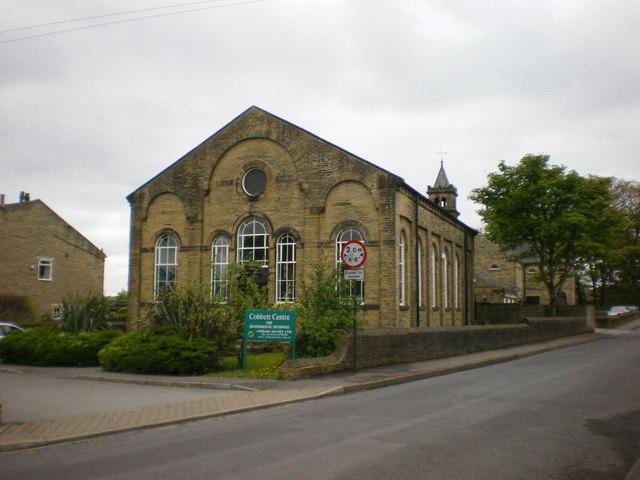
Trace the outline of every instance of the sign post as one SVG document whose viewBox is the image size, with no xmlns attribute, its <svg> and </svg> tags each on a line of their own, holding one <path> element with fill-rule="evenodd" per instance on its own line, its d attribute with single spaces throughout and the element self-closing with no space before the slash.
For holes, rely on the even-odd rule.
<svg viewBox="0 0 640 480">
<path fill-rule="evenodd" d="M 252 341 L 263 341 L 290 342 L 292 345 L 292 359 L 296 359 L 295 332 L 295 312 L 291 311 L 267 311 L 245 310 L 244 315 L 243 363 L 243 371 L 247 370 L 247 360 L 246 350 L 247 342 Z"/>
<path fill-rule="evenodd" d="M 355 240 L 351 240 L 344 244 L 340 254 L 342 263 L 346 269 L 344 275 L 345 280 L 351 280 L 364 281 L 364 269 L 362 268 L 366 260 L 367 254 L 365 246 L 362 242 Z M 356 307 L 354 304 L 353 321 L 353 371 L 357 372 L 357 330 Z"/>
</svg>

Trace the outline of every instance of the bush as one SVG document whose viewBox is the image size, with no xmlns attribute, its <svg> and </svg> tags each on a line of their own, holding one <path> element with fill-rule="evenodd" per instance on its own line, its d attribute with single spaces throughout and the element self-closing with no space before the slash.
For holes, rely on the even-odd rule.
<svg viewBox="0 0 640 480">
<path fill-rule="evenodd" d="M 188 340 L 203 338 L 211 340 L 224 352 L 233 353 L 238 361 L 238 365 L 242 365 L 242 350 L 237 348 L 237 340 L 243 337 L 244 310 L 271 310 L 272 306 L 268 301 L 268 290 L 255 282 L 262 271 L 260 264 L 228 264 L 226 296 L 211 296 L 211 285 L 199 283 L 189 283 L 183 289 L 172 288 L 161 291 L 156 302 L 146 311 L 147 323 L 153 327 L 180 327 L 186 330 Z"/>
<path fill-rule="evenodd" d="M 9 335 L 0 340 L 0 359 L 7 363 L 41 366 L 98 366 L 98 352 L 105 346 L 123 334 L 120 332 L 109 330 L 91 333 L 86 332 L 66 333 L 61 333 L 54 327 L 37 327 L 22 332 Z"/>
<path fill-rule="evenodd" d="M 360 301 L 358 297 L 351 294 L 350 284 L 343 279 L 341 269 L 329 270 L 321 264 L 313 266 L 311 282 L 303 281 L 301 285 L 302 293 L 296 304 L 296 316 L 298 324 L 296 338 L 296 349 L 301 357 L 314 357 L 330 355 L 335 349 L 339 336 L 353 325 L 353 316 L 359 308 Z"/>
<path fill-rule="evenodd" d="M 34 323 L 37 319 L 38 316 L 35 308 L 28 299 L 27 297 L 15 295 L 0 295 L 0 318 L 4 321 L 25 325 Z"/>
<path fill-rule="evenodd" d="M 69 332 L 78 332 L 82 331 L 89 332 L 99 330 L 104 326 L 110 315 L 110 307 L 108 299 L 102 295 L 93 294 L 83 297 L 76 295 L 67 298 L 62 301 L 63 329 Z"/>
<path fill-rule="evenodd" d="M 189 335 L 188 330 L 183 327 L 166 327 L 134 332 L 123 336 L 104 348 L 99 354 L 100 363 L 105 370 L 134 373 L 153 374 L 186 375 L 201 375 L 221 369 L 222 363 L 222 351 L 214 341 L 203 338 L 188 339 Z"/>
</svg>

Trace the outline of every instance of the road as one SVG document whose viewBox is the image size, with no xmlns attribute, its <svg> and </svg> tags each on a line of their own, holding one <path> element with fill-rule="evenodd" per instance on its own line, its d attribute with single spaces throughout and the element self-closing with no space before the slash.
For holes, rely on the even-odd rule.
<svg viewBox="0 0 640 480">
<path fill-rule="evenodd" d="M 614 338 L 550 352 L 506 363 L 366 392 L 327 398 L 188 424 L 122 435 L 87 442 L 0 454 L 0 479 L 8 479 L 255 479 L 333 479 L 536 480 L 540 479 L 593 480 L 623 479 L 640 456 L 640 330 Z"/>
</svg>

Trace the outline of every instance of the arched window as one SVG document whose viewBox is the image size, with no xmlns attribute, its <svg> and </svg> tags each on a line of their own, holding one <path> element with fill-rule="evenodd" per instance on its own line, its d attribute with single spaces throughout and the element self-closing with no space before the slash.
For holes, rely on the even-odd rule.
<svg viewBox="0 0 640 480">
<path fill-rule="evenodd" d="M 228 276 L 229 254 L 229 238 L 223 235 L 219 235 L 214 240 L 212 246 L 212 261 L 211 284 L 211 292 L 213 296 L 217 296 L 226 299 L 228 294 Z"/>
<path fill-rule="evenodd" d="M 456 254 L 454 258 L 453 275 L 453 294 L 454 308 L 459 309 L 460 307 L 460 287 L 459 283 L 460 279 L 460 257 Z"/>
<path fill-rule="evenodd" d="M 400 236 L 398 256 L 399 273 L 399 305 L 406 305 L 406 237 L 404 232 L 401 232 Z"/>
<path fill-rule="evenodd" d="M 266 221 L 257 217 L 248 217 L 240 226 L 238 231 L 237 254 L 237 259 L 238 263 L 249 263 L 253 262 L 258 263 L 264 266 L 268 266 L 268 231 Z"/>
<path fill-rule="evenodd" d="M 362 235 L 358 229 L 354 227 L 346 227 L 339 232 L 336 238 L 336 263 L 340 265 L 341 261 L 340 254 L 345 243 L 352 240 L 357 240 L 364 243 L 364 240 Z M 356 296 L 358 296 L 364 303 L 364 281 L 358 280 L 351 280 L 351 293 Z"/>
<path fill-rule="evenodd" d="M 430 271 L 431 293 L 431 304 L 432 308 L 436 308 L 438 306 L 437 293 L 437 250 L 435 244 L 433 244 L 430 253 Z"/>
<path fill-rule="evenodd" d="M 174 236 L 170 234 L 164 234 L 156 241 L 155 256 L 155 269 L 154 292 L 154 297 L 157 299 L 161 292 L 165 289 L 171 289 L 175 287 L 178 261 L 178 244 Z"/>
<path fill-rule="evenodd" d="M 276 258 L 276 303 L 295 302 L 295 278 L 296 256 L 296 242 L 294 237 L 290 234 L 283 234 L 277 239 Z"/>
<path fill-rule="evenodd" d="M 421 307 L 423 306 L 423 296 L 422 273 L 422 242 L 420 238 L 418 239 L 417 260 L 417 284 L 418 292 L 417 290 L 418 300 L 418 306 Z"/>
<path fill-rule="evenodd" d="M 449 308 L 449 301 L 448 280 L 449 282 L 448 273 L 448 256 L 446 251 L 443 251 L 441 258 L 441 284 L 442 304 L 443 308 Z"/>
</svg>

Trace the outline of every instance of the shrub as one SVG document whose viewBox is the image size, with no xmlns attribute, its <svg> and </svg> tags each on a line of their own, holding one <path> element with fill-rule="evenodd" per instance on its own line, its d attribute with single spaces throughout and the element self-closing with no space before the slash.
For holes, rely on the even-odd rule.
<svg viewBox="0 0 640 480">
<path fill-rule="evenodd" d="M 353 316 L 359 308 L 360 301 L 358 297 L 351 294 L 350 285 L 343 277 L 341 269 L 329 270 L 323 265 L 319 264 L 312 266 L 312 276 L 311 281 L 302 281 L 301 286 L 301 294 L 296 304 L 296 316 L 298 324 L 296 338 L 296 349 L 300 356 L 307 357 L 325 356 L 331 354 L 335 349 L 339 336 L 353 324 Z"/>
<path fill-rule="evenodd" d="M 121 332 L 106 330 L 98 332 L 75 332 L 61 333 L 54 327 L 37 327 L 22 332 L 9 335 L 0 340 L 0 359 L 7 363 L 41 366 L 98 366 L 98 352 L 110 342 L 122 335 Z"/>
<path fill-rule="evenodd" d="M 228 283 L 225 297 L 212 297 L 210 284 L 189 283 L 184 289 L 166 289 L 161 292 L 157 301 L 147 311 L 148 323 L 153 327 L 179 326 L 186 329 L 188 339 L 205 338 L 213 341 L 221 350 L 237 355 L 238 365 L 242 364 L 242 350 L 235 347 L 243 332 L 244 310 L 271 310 L 272 306 L 268 301 L 268 293 L 266 288 L 255 281 L 262 271 L 260 264 L 228 264 L 227 276 Z"/>
<path fill-rule="evenodd" d="M 216 342 L 203 338 L 188 339 L 189 335 L 188 330 L 183 327 L 166 327 L 138 331 L 123 336 L 107 346 L 99 354 L 100 363 L 105 370 L 134 373 L 153 374 L 186 375 L 200 375 L 221 369 L 222 362 L 222 352 Z"/>
<path fill-rule="evenodd" d="M 27 297 L 15 295 L 0 295 L 0 318 L 4 321 L 16 323 L 25 325 L 35 323 L 38 316 L 35 308 L 28 299 Z"/>
<path fill-rule="evenodd" d="M 89 332 L 101 329 L 107 321 L 110 315 L 110 305 L 108 299 L 102 295 L 93 294 L 83 297 L 76 295 L 67 298 L 62 301 L 63 329 L 69 332 L 77 332 L 82 331 Z"/>
</svg>

